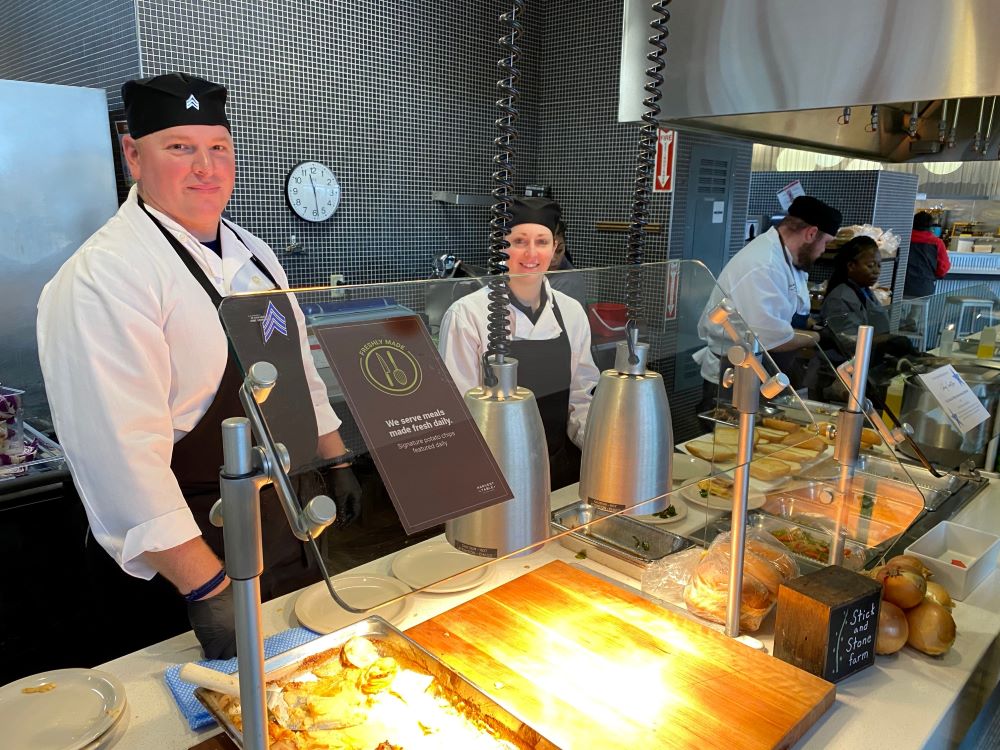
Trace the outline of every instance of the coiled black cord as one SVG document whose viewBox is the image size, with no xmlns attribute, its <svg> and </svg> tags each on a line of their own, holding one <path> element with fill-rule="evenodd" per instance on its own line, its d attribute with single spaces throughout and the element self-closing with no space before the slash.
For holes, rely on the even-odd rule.
<svg viewBox="0 0 1000 750">
<path fill-rule="evenodd" d="M 508 31 L 498 40 L 505 53 L 498 63 L 502 76 L 497 85 L 501 95 L 496 104 L 500 113 L 495 122 L 498 132 L 494 142 L 498 150 L 493 160 L 496 166 L 492 176 L 494 184 L 488 268 L 492 277 L 488 285 L 488 345 L 483 357 L 484 383 L 489 386 L 496 385 L 496 380 L 487 360 L 493 354 L 500 363 L 509 352 L 509 339 L 510 335 L 508 313 L 509 300 L 507 238 L 512 218 L 510 204 L 513 191 L 514 157 L 514 143 L 517 137 L 516 123 L 519 92 L 516 86 L 520 76 L 516 66 L 520 55 L 517 41 L 522 32 L 520 17 L 523 13 L 524 0 L 514 0 L 511 10 L 502 14 L 499 21 Z"/>
<path fill-rule="evenodd" d="M 653 66 L 646 69 L 647 82 L 644 87 L 648 95 L 644 100 L 646 111 L 642 116 L 643 124 L 640 129 L 639 148 L 634 186 L 632 210 L 627 249 L 626 262 L 631 267 L 626 274 L 625 292 L 627 313 L 626 338 L 628 343 L 630 365 L 639 362 L 633 345 L 637 339 L 639 322 L 642 312 L 641 265 L 643 261 L 643 245 L 649 210 L 650 194 L 650 178 L 654 169 L 659 113 L 660 87 L 664 79 L 661 73 L 664 67 L 663 57 L 666 51 L 667 26 L 670 16 L 667 6 L 671 0 L 659 0 L 652 5 L 652 9 L 658 16 L 651 21 L 650 26 L 654 33 L 648 40 L 655 49 L 646 56 Z"/>
</svg>

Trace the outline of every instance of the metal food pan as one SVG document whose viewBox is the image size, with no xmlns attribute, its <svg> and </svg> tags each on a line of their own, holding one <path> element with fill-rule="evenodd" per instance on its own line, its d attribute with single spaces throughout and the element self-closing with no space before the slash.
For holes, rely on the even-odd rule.
<svg viewBox="0 0 1000 750">
<path fill-rule="evenodd" d="M 952 474 L 936 477 L 921 466 L 908 466 L 904 468 L 894 461 L 867 454 L 860 454 L 859 459 L 858 470 L 863 472 L 885 477 L 904 483 L 913 483 L 927 496 L 926 490 L 937 495 L 951 496 L 968 481 Z"/>
<path fill-rule="evenodd" d="M 834 516 L 836 505 L 825 506 L 825 512 L 821 511 L 813 501 L 805 500 L 794 493 L 773 492 L 769 494 L 765 503 L 760 510 L 773 517 L 793 522 L 801 526 L 814 529 L 829 534 L 835 529 L 837 520 Z M 851 514 L 848 532 L 848 537 L 866 546 L 874 546 L 890 539 L 895 538 L 904 530 L 879 521 L 865 518 L 863 524 L 858 523 L 858 514 Z M 860 532 L 864 533 L 864 539 L 859 536 Z"/>
<path fill-rule="evenodd" d="M 895 536 L 905 531 L 923 511 L 923 500 L 911 486 L 909 495 L 902 495 L 898 491 L 901 485 L 887 480 L 875 483 L 870 489 L 867 482 L 860 483 L 856 481 L 852 492 L 854 507 L 847 516 L 854 522 L 865 520 L 876 525 L 867 527 L 864 537 L 856 537 L 876 545 L 883 540 L 874 540 L 875 532 L 883 532 L 883 536 Z M 793 506 L 796 512 L 825 516 L 836 522 L 839 509 L 835 502 L 836 486 L 832 483 L 811 483 L 769 491 L 763 509 L 775 515 L 789 515 L 779 509 L 783 506 Z M 867 506 L 857 500 L 858 495 L 870 497 L 872 503 Z"/>
<path fill-rule="evenodd" d="M 571 550 L 584 553 L 587 557 L 625 574 L 638 579 L 650 564 L 667 556 L 692 546 L 692 542 L 657 525 L 651 525 L 622 515 L 610 516 L 582 501 L 552 512 L 552 527 L 559 532 L 576 530 L 559 538 L 560 543 Z"/>
<path fill-rule="evenodd" d="M 306 658 L 326 650 L 338 647 L 354 636 L 363 636 L 374 642 L 382 655 L 400 657 L 432 677 L 448 696 L 453 707 L 460 713 L 478 725 L 487 726 L 495 736 L 525 750 L 560 750 L 557 746 L 497 704 L 478 687 L 455 672 L 439 659 L 382 618 L 374 615 L 265 661 L 265 680 L 269 681 L 283 678 L 295 672 Z M 235 727 L 222 707 L 222 694 L 199 687 L 194 694 L 238 747 L 243 748 L 241 731 Z"/>
<path fill-rule="evenodd" d="M 813 539 L 829 546 L 833 536 L 831 532 L 826 532 L 782 518 L 774 518 L 758 512 L 752 512 L 748 519 L 750 528 L 766 532 L 772 535 L 777 531 L 784 529 L 792 530 L 808 535 Z M 861 570 L 867 562 L 875 553 L 861 544 L 851 540 L 846 540 L 844 547 L 845 552 L 843 567 L 853 570 Z M 810 568 L 816 564 L 825 565 L 828 561 L 817 557 L 812 557 L 788 547 L 790 554 L 800 563 L 800 567 Z"/>
</svg>

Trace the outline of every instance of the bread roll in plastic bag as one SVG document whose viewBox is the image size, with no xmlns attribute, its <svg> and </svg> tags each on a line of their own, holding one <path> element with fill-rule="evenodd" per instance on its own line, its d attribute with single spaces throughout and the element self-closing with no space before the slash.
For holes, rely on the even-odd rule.
<svg viewBox="0 0 1000 750">
<path fill-rule="evenodd" d="M 798 575 L 798 566 L 778 540 L 768 533 L 749 529 L 746 536 L 740 616 L 740 630 L 755 632 L 776 602 L 779 586 L 783 582 Z M 731 535 L 727 532 L 716 537 L 705 556 L 697 564 L 684 589 L 684 600 L 690 612 L 709 620 L 725 624 L 728 599 L 731 552 Z"/>
</svg>

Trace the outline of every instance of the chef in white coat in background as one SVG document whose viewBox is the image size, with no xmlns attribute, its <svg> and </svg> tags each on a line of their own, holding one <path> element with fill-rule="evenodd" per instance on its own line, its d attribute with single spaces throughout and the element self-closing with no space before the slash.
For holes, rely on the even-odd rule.
<svg viewBox="0 0 1000 750">
<path fill-rule="evenodd" d="M 509 355 L 518 361 L 518 384 L 531 390 L 536 397 L 544 426 L 549 457 L 552 490 L 578 481 L 587 416 L 599 373 L 592 358 L 590 325 L 580 303 L 552 287 L 546 277 L 555 248 L 554 239 L 561 213 L 558 204 L 548 198 L 513 198 L 511 229 L 506 238 L 509 242 L 510 302 L 508 313 L 511 335 Z M 482 357 L 488 347 L 489 288 L 483 288 L 452 303 L 442 318 L 438 348 L 461 394 L 482 384 Z"/>
<path fill-rule="evenodd" d="M 789 372 L 796 350 L 819 343 L 819 334 L 792 323 L 805 320 L 811 310 L 807 273 L 838 232 L 843 217 L 838 210 L 813 197 L 800 195 L 794 200 L 780 224 L 755 238 L 730 259 L 722 271 L 698 323 L 698 334 L 707 345 L 692 356 L 700 366 L 705 385 L 699 411 L 705 411 L 714 407 L 722 370 L 729 366 L 725 353 L 733 343 L 722 326 L 712 323 L 707 316 L 725 296 L 782 371 Z"/>
<path fill-rule="evenodd" d="M 55 428 L 95 538 L 126 574 L 155 582 L 136 587 L 110 565 L 114 588 L 151 632 L 167 621 L 182 631 L 185 613 L 209 658 L 229 658 L 235 653 L 232 591 L 224 568 L 221 531 L 208 522 L 208 512 L 219 493 L 218 473 L 222 461 L 221 420 L 244 414 L 237 395 L 243 378 L 220 321 L 218 307 L 233 292 L 288 288 L 287 278 L 271 249 L 261 240 L 221 217 L 235 184 L 235 153 L 225 108 L 227 88 L 193 76 L 175 73 L 126 83 L 122 92 L 130 132 L 122 146 L 136 184 L 117 213 L 70 257 L 41 293 L 37 329 L 40 358 Z M 275 439 L 287 444 L 292 458 L 293 486 L 306 498 L 323 491 L 333 495 L 342 518 L 357 513 L 361 493 L 333 411 L 306 342 L 304 317 L 291 294 L 254 297 L 261 309 L 246 311 L 272 320 L 268 328 L 251 316 L 241 328 L 247 340 L 239 356 L 251 362 L 264 357 L 279 368 L 278 384 L 263 407 Z M 272 487 L 262 490 L 265 571 L 260 581 L 265 600 L 318 579 L 318 569 L 305 548 L 291 533 Z M 323 474 L 313 468 L 326 458 Z"/>
</svg>

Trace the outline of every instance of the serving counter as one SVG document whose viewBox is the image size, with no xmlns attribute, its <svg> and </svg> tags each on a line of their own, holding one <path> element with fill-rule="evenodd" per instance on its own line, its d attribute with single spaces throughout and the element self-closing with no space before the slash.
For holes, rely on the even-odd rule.
<svg viewBox="0 0 1000 750">
<path fill-rule="evenodd" d="M 1000 666 L 1000 576 L 996 571 L 953 611 L 959 634 L 953 650 L 942 657 L 928 657 L 907 648 L 895 655 L 878 657 L 874 666 L 838 683 L 835 703 L 794 747 L 804 749 L 943 748 L 956 746 L 997 682 Z M 218 733 L 215 727 L 198 732 L 189 730 L 163 678 L 169 665 L 200 659 L 200 648 L 193 634 L 188 632 L 99 666 L 124 681 L 128 698 L 129 726 L 115 749 L 130 750 L 155 746 L 164 750 L 185 750 Z M 621 585 L 636 588 L 638 581 L 590 560 L 581 560 L 557 542 L 549 542 L 543 549 L 526 556 L 496 562 L 488 581 L 475 589 L 453 594 L 411 593 L 412 607 L 398 626 L 402 629 L 410 628 L 487 591 L 556 560 L 583 567 Z M 951 520 L 1000 534 L 1000 483 L 993 482 Z M 293 612 L 296 592 L 264 604 L 262 625 L 267 636 L 297 625 Z M 392 554 L 359 567 L 355 572 L 389 574 Z M 553 494 L 554 508 L 576 502 L 575 485 Z M 772 616 L 757 635 L 767 648 L 771 647 Z M 502 687 L 482 686 L 502 702 Z"/>
</svg>

